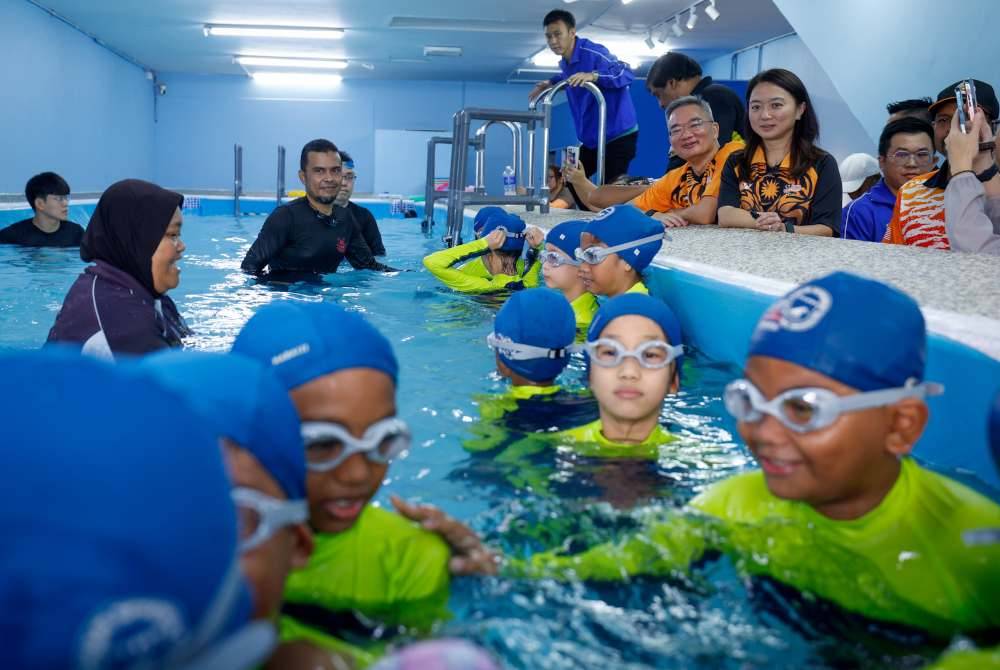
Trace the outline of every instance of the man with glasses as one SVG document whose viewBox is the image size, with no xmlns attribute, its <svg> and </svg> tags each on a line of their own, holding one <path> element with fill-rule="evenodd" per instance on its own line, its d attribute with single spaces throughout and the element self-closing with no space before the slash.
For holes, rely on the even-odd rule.
<svg viewBox="0 0 1000 670">
<path fill-rule="evenodd" d="M 335 208 L 342 208 L 354 220 L 361 235 L 369 247 L 373 256 L 385 256 L 386 252 L 377 223 L 373 214 L 367 209 L 351 201 L 357 177 L 353 158 L 345 151 L 340 151 L 342 166 L 342 178 L 340 190 L 334 202 Z"/>
<path fill-rule="evenodd" d="M 912 117 L 904 117 L 887 124 L 881 134 L 879 141 L 879 167 L 883 176 L 872 188 L 843 209 L 841 230 L 844 238 L 876 242 L 882 240 L 892 215 L 898 191 L 903 184 L 927 172 L 933 167 L 935 159 L 933 126 L 925 121 Z"/>
<path fill-rule="evenodd" d="M 899 190 L 893 214 L 882 241 L 886 243 L 950 250 L 951 246 L 945 224 L 945 193 L 952 175 L 951 168 L 947 160 L 940 168 L 906 182 Z M 962 80 L 943 89 L 930 109 L 933 119 L 935 148 L 939 154 L 946 155 L 946 140 L 951 130 L 953 117 L 957 112 L 955 90 Z M 978 109 L 985 115 L 984 120 L 991 124 L 995 123 L 1000 115 L 1000 106 L 993 87 L 979 80 L 972 80 L 976 89 Z M 992 179 L 997 168 L 990 153 L 983 151 L 972 166 L 977 178 L 984 183 Z"/>
<path fill-rule="evenodd" d="M 84 229 L 79 225 L 67 220 L 70 187 L 62 177 L 53 172 L 44 172 L 33 177 L 26 183 L 25 196 L 34 213 L 33 217 L 20 221 L 0 230 L 0 243 L 14 244 L 31 247 L 80 247 Z"/>
</svg>

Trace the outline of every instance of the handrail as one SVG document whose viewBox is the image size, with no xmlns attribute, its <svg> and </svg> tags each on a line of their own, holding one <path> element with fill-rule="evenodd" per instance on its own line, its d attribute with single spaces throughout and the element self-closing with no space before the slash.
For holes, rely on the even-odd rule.
<svg viewBox="0 0 1000 670">
<path fill-rule="evenodd" d="M 280 206 L 284 197 L 286 188 L 285 173 L 286 147 L 278 145 L 278 154 L 276 196 L 276 203 Z"/>
<path fill-rule="evenodd" d="M 605 177 L 606 114 L 606 101 L 600 89 L 593 82 L 586 82 L 582 86 L 589 91 L 598 100 L 598 132 L 597 167 L 595 184 L 599 186 L 603 185 Z M 563 80 L 545 90 L 529 103 L 529 110 L 534 111 L 540 100 L 544 108 L 547 107 L 551 109 L 553 97 L 568 85 L 568 80 Z M 546 123 L 543 129 L 543 164 L 542 175 L 543 181 L 547 176 L 548 164 L 549 130 L 550 123 Z M 533 166 L 534 156 L 533 147 L 529 145 L 529 174 L 533 174 Z M 543 186 L 542 191 L 547 190 L 547 186 Z"/>
<path fill-rule="evenodd" d="M 523 185 L 521 170 L 523 163 L 522 141 L 519 123 L 508 121 L 488 120 L 476 130 L 476 140 L 478 145 L 476 149 L 476 175 L 475 188 L 477 193 L 485 193 L 486 134 L 490 126 L 498 123 L 508 128 L 512 136 L 512 167 L 515 171 L 515 176 L 518 187 Z"/>
<path fill-rule="evenodd" d="M 428 139 L 428 149 L 426 173 L 425 194 L 425 215 L 422 227 L 426 232 L 433 224 L 433 211 L 436 200 L 447 198 L 448 196 L 447 192 L 435 192 L 434 187 L 436 156 L 436 147 L 440 144 L 453 144 L 453 138 L 444 136 L 435 136 Z"/>
<path fill-rule="evenodd" d="M 234 216 L 238 217 L 241 215 L 240 208 L 240 197 L 243 191 L 243 147 L 236 143 L 234 146 Z"/>
</svg>

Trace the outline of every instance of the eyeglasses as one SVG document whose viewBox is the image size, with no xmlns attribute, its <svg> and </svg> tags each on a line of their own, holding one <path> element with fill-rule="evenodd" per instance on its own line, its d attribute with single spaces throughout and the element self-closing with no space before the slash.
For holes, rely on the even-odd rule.
<svg viewBox="0 0 1000 670">
<path fill-rule="evenodd" d="M 562 348 L 548 348 L 514 342 L 508 337 L 498 335 L 490 332 L 486 339 L 487 345 L 512 360 L 558 359 L 565 358 L 579 350 L 578 346 L 572 345 Z"/>
<path fill-rule="evenodd" d="M 772 416 L 789 429 L 798 433 L 812 432 L 832 425 L 842 413 L 889 405 L 905 398 L 922 398 L 943 393 L 943 386 L 932 382 L 918 383 L 912 380 L 903 387 L 840 396 L 827 389 L 806 387 L 786 390 L 768 402 L 759 390 L 747 379 L 739 379 L 728 384 L 724 393 L 724 402 L 727 410 L 737 421 L 755 423 L 762 420 L 764 414 Z"/>
<path fill-rule="evenodd" d="M 577 260 L 592 265 L 598 265 L 609 255 L 660 240 L 670 240 L 671 238 L 665 232 L 656 234 L 618 245 L 607 247 L 592 246 L 585 249 L 577 248 L 574 255 Z M 637 248 L 635 254 L 640 254 Z"/>
<path fill-rule="evenodd" d="M 306 522 L 308 518 L 308 508 L 305 500 L 279 500 L 255 490 L 243 487 L 236 487 L 231 490 L 231 498 L 237 509 L 239 534 L 239 552 L 250 551 L 266 541 L 282 528 Z"/>
<path fill-rule="evenodd" d="M 550 265 L 554 267 L 565 265 L 579 266 L 580 262 L 560 252 L 546 250 L 539 253 L 539 258 L 543 264 Z"/>
<path fill-rule="evenodd" d="M 672 138 L 681 136 L 684 132 L 686 130 L 694 134 L 700 133 L 705 130 L 708 122 L 701 119 L 695 119 L 685 125 L 676 125 L 668 127 L 668 135 Z"/>
<path fill-rule="evenodd" d="M 900 165 L 907 165 L 911 160 L 917 165 L 926 165 L 932 163 L 934 158 L 934 153 L 928 150 L 922 150 L 915 152 L 911 152 L 904 150 L 897 150 L 888 156 L 893 163 Z"/>
<path fill-rule="evenodd" d="M 592 342 L 588 342 L 584 345 L 591 360 L 595 365 L 608 368 L 621 366 L 625 358 L 634 357 L 641 367 L 649 369 L 662 369 L 684 354 L 684 345 L 672 345 L 660 340 L 653 340 L 646 342 L 631 350 L 626 348 L 621 342 L 613 339 L 602 338 Z"/>
<path fill-rule="evenodd" d="M 357 174 L 345 174 L 343 175 L 342 176 L 342 181 L 347 181 L 351 182 L 356 181 L 357 176 L 355 175 Z"/>
<path fill-rule="evenodd" d="M 353 437 L 346 428 L 336 423 L 311 421 L 302 423 L 301 433 L 306 449 L 307 469 L 316 472 L 326 472 L 334 469 L 356 453 L 363 453 L 369 461 L 379 464 L 387 464 L 410 447 L 411 435 L 405 422 L 395 417 L 388 417 L 371 425 L 360 439 Z"/>
<path fill-rule="evenodd" d="M 48 195 L 47 198 L 50 198 L 58 203 L 69 203 L 70 199 L 70 195 Z"/>
</svg>

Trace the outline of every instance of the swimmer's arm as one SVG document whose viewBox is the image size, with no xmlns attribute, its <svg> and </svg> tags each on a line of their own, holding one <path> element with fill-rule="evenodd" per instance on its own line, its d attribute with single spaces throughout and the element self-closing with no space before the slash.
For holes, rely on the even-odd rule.
<svg viewBox="0 0 1000 670">
<path fill-rule="evenodd" d="M 447 286 L 458 291 L 470 293 L 484 293 L 501 290 L 509 283 L 518 279 L 505 276 L 495 278 L 476 276 L 470 274 L 455 266 L 466 261 L 484 255 L 488 250 L 488 243 L 485 238 L 472 241 L 455 247 L 444 249 L 426 256 L 423 260 L 423 264 L 430 272 Z"/>
<path fill-rule="evenodd" d="M 259 276 L 272 258 L 276 257 L 288 242 L 288 234 L 292 221 L 290 213 L 287 207 L 279 207 L 268 216 L 256 239 L 248 251 L 241 265 L 241 269 L 245 272 Z"/>
</svg>

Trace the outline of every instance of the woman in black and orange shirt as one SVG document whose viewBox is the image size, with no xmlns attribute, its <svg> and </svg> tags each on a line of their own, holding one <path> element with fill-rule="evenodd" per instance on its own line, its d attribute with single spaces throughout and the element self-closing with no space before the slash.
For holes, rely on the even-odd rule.
<svg viewBox="0 0 1000 670">
<path fill-rule="evenodd" d="M 748 83 L 747 102 L 749 126 L 746 148 L 731 155 L 723 171 L 719 200 L 718 221 L 720 226 L 838 237 L 841 217 L 841 180 L 836 159 L 813 144 L 819 133 L 818 120 L 805 87 L 795 73 L 782 69 L 771 69 L 759 73 Z"/>
</svg>

